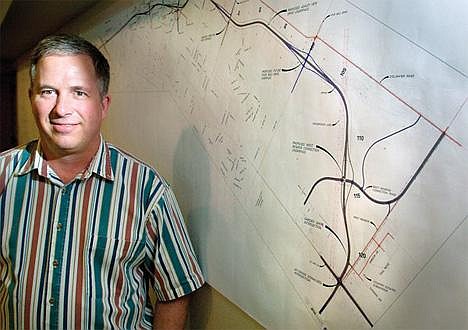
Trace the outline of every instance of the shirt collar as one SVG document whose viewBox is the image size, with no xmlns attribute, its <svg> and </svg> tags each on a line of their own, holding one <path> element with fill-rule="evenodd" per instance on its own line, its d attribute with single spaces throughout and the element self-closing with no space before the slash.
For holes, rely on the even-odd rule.
<svg viewBox="0 0 468 330">
<path fill-rule="evenodd" d="M 101 136 L 101 141 L 100 146 L 95 156 L 91 162 L 88 168 L 83 175 L 86 180 L 89 176 L 93 173 L 98 175 L 105 179 L 113 181 L 114 180 L 114 176 L 111 164 L 110 150 L 107 144 Z"/>
<path fill-rule="evenodd" d="M 101 140 L 99 148 L 93 159 L 87 169 L 80 175 L 77 177 L 83 180 L 89 178 L 93 173 L 105 179 L 113 181 L 114 180 L 114 176 L 112 168 L 109 148 L 107 144 L 101 136 Z M 30 154 L 29 158 L 23 166 L 19 170 L 16 174 L 20 176 L 28 173 L 34 170 L 37 170 L 38 174 L 49 179 L 53 172 L 51 168 L 48 165 L 46 160 L 44 159 L 40 141 L 37 140 L 30 144 Z"/>
<path fill-rule="evenodd" d="M 38 140 L 36 140 L 27 145 L 26 149 L 28 149 L 29 153 L 29 158 L 22 167 L 18 170 L 17 175 L 21 176 L 30 172 L 36 169 L 40 175 L 47 177 L 47 164 L 42 155 L 42 151 Z"/>
</svg>

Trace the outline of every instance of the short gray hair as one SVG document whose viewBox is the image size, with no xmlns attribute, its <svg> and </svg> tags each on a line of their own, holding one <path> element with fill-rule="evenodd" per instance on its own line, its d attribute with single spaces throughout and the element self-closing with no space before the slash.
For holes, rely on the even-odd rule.
<svg viewBox="0 0 468 330">
<path fill-rule="evenodd" d="M 36 66 L 41 58 L 52 55 L 88 55 L 92 60 L 98 80 L 101 97 L 105 96 L 108 92 L 110 77 L 109 63 L 102 53 L 92 44 L 79 36 L 66 34 L 50 35 L 40 41 L 33 50 L 30 59 L 30 71 L 31 87 L 36 74 Z"/>
</svg>

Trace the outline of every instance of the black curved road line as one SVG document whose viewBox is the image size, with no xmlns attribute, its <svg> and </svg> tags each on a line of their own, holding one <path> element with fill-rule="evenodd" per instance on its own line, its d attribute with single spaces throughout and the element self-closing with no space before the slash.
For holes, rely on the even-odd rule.
<svg viewBox="0 0 468 330">
<path fill-rule="evenodd" d="M 174 5 L 161 3 L 157 3 L 152 5 L 145 11 L 140 12 L 133 15 L 115 32 L 105 41 L 104 42 L 99 48 L 100 49 L 106 45 L 108 43 L 118 34 L 126 27 L 136 18 L 139 16 L 145 16 L 151 14 L 152 11 L 157 7 L 164 7 L 176 9 L 183 9 L 187 4 L 189 0 L 185 0 L 187 1 L 182 5 L 178 5 L 180 4 Z"/>
<path fill-rule="evenodd" d="M 345 252 L 346 252 L 346 250 L 341 240 L 337 234 L 327 225 L 325 225 L 325 228 L 331 232 L 336 238 L 339 242 Z"/>
<path fill-rule="evenodd" d="M 403 128 L 377 140 L 371 144 L 371 145 L 367 150 L 363 158 L 361 171 L 362 177 L 362 186 L 366 185 L 365 184 L 365 175 L 364 171 L 365 163 L 367 156 L 371 149 L 377 144 L 387 139 L 404 131 L 415 126 L 419 121 L 421 118 L 421 116 L 418 116 L 417 120 L 413 123 L 408 126 Z"/>
</svg>

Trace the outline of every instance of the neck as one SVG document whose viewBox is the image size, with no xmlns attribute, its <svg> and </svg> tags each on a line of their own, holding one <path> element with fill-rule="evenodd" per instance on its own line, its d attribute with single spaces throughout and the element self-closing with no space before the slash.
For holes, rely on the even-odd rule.
<svg viewBox="0 0 468 330">
<path fill-rule="evenodd" d="M 92 158 L 83 158 L 75 157 L 75 155 L 71 155 L 65 157 L 49 160 L 48 159 L 48 164 L 60 178 L 64 184 L 71 182 L 77 175 L 84 172 L 87 168 L 91 162 Z"/>
<path fill-rule="evenodd" d="M 49 150 L 43 146 L 43 150 L 44 158 L 47 160 L 48 164 L 60 178 L 64 184 L 68 184 L 79 174 L 84 172 L 89 166 L 97 151 L 99 147 L 90 149 L 80 153 L 54 153 Z"/>
</svg>

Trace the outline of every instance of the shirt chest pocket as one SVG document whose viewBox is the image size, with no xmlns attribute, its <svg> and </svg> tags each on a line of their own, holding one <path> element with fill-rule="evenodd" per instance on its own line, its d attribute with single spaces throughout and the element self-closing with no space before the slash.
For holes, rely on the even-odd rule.
<svg viewBox="0 0 468 330">
<path fill-rule="evenodd" d="M 103 296 L 119 294 L 121 290 L 127 290 L 126 286 L 130 283 L 136 282 L 140 280 L 142 273 L 141 266 L 143 262 L 145 253 L 144 248 L 144 243 L 141 241 L 130 241 L 122 239 L 117 239 L 101 236 L 92 236 L 88 244 L 87 255 L 90 280 L 95 284 L 92 286 L 103 288 L 103 292 L 97 296 Z M 105 294 L 106 289 L 111 291 Z"/>
<path fill-rule="evenodd" d="M 88 248 L 88 252 L 96 267 L 113 267 L 114 264 L 120 264 L 129 262 L 132 263 L 139 260 L 139 258 L 144 251 L 144 243 L 141 241 L 137 241 L 111 238 L 103 236 L 99 236 L 93 235 L 89 241 Z"/>
</svg>

